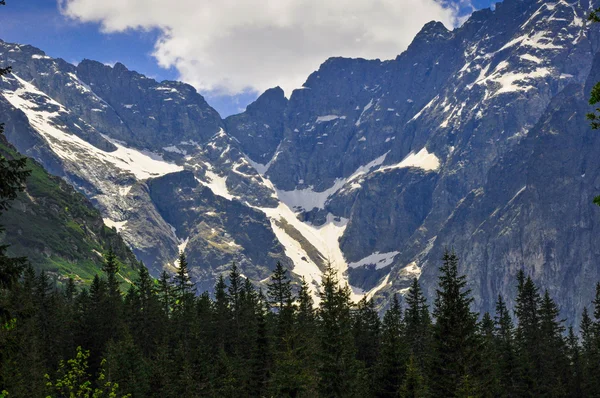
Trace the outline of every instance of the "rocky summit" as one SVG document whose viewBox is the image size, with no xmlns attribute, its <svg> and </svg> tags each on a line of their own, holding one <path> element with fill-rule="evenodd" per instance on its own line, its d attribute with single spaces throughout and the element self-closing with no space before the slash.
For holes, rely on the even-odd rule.
<svg viewBox="0 0 600 398">
<path fill-rule="evenodd" d="M 136 255 L 155 275 L 174 268 L 179 250 L 187 254 L 192 276 L 200 290 L 208 289 L 233 260 L 239 264 L 242 274 L 260 285 L 279 261 L 297 277 L 305 277 L 316 295 L 324 266 L 330 261 L 352 288 L 354 299 L 369 294 L 384 308 L 394 293 L 405 293 L 412 278 L 417 277 L 432 298 L 443 248 L 455 249 L 474 296 L 476 310 L 492 310 L 498 294 L 514 297 L 517 272 L 522 269 L 557 300 L 563 312 L 574 318 L 593 298 L 593 281 L 600 281 L 600 209 L 591 203 L 600 190 L 600 135 L 591 130 L 585 118 L 591 86 L 600 80 L 600 31 L 586 22 L 587 14 L 600 4 L 589 0 L 560 1 L 506 0 L 492 9 L 476 11 L 463 25 L 451 31 L 437 21 L 426 24 L 407 50 L 391 61 L 330 58 L 287 98 L 279 87 L 268 90 L 242 113 L 224 119 L 189 85 L 171 81 L 156 82 L 117 63 L 113 68 L 88 59 L 75 66 L 30 46 L 0 42 L 0 64 L 12 65 L 13 73 L 0 79 L 0 111 L 6 124 L 6 137 L 15 147 L 82 192 L 100 210 L 106 224 L 120 233 Z"/>
</svg>

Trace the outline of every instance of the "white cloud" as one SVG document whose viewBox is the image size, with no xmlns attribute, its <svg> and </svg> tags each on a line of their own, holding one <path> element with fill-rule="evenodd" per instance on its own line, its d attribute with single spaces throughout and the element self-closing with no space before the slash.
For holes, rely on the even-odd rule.
<svg viewBox="0 0 600 398">
<path fill-rule="evenodd" d="M 289 94 L 293 88 L 300 87 L 310 73 L 329 57 L 336 56 L 391 59 L 407 48 L 414 36 L 427 21 L 438 20 L 450 28 L 457 25 L 461 20 L 455 7 L 444 6 L 437 0 L 179 0 L 58 0 L 63 14 L 83 22 L 99 22 L 106 33 L 119 32 L 132 29 L 159 29 L 162 34 L 155 47 L 154 55 L 161 66 L 177 68 L 181 79 L 195 86 L 201 91 L 216 91 L 225 94 L 235 94 L 247 89 L 263 90 L 280 84 Z"/>
</svg>

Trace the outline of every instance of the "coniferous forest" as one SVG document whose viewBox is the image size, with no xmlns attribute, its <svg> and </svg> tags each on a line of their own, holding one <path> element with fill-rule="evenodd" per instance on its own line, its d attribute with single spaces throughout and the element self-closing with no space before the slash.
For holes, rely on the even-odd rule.
<svg viewBox="0 0 600 398">
<path fill-rule="evenodd" d="M 197 296 L 189 279 L 184 255 L 180 257 L 181 266 L 172 278 L 165 274 L 156 282 L 142 266 L 137 279 L 127 292 L 121 292 L 116 277 L 119 267 L 113 253 L 107 253 L 102 276 L 97 276 L 90 287 L 77 288 L 72 280 L 63 288 L 56 288 L 44 272 L 37 274 L 28 266 L 2 281 L 2 328 L 0 332 L 0 379 L 4 397 L 463 397 L 521 397 L 525 396 L 594 397 L 600 390 L 600 284 L 590 312 L 584 312 L 579 327 L 566 330 L 557 306 L 547 292 L 541 292 L 522 270 L 516 280 L 518 295 L 512 298 L 498 297 L 495 313 L 479 315 L 469 310 L 472 299 L 458 270 L 458 257 L 448 251 L 441 262 L 439 284 L 434 302 L 429 305 L 415 278 L 401 305 L 396 297 L 381 319 L 371 300 L 351 303 L 349 287 L 340 286 L 332 266 L 325 271 L 318 305 L 314 304 L 307 284 L 293 285 L 284 268 L 278 264 L 265 291 L 255 289 L 233 263 L 229 275 L 218 280 L 213 296 L 206 293 Z M 514 300 L 515 312 L 509 311 L 506 300 Z"/>
<path fill-rule="evenodd" d="M 164 272 L 157 281 L 142 265 L 135 280 L 124 290 L 119 275 L 120 262 L 112 250 L 105 253 L 102 271 L 88 287 L 71 279 L 58 285 L 45 271 L 38 272 L 23 258 L 9 258 L 6 246 L 0 246 L 0 398 L 77 397 L 404 397 L 600 397 L 600 282 L 596 288 L 596 298 L 581 315 L 581 324 L 568 328 L 553 297 L 534 284 L 526 267 L 515 277 L 516 297 L 497 297 L 495 313 L 478 314 L 471 310 L 473 299 L 464 276 L 459 273 L 459 257 L 449 249 L 440 260 L 438 284 L 433 301 L 428 301 L 416 278 L 403 297 L 395 296 L 384 310 L 366 297 L 358 303 L 351 302 L 351 290 L 338 279 L 338 272 L 330 263 L 324 271 L 318 300 L 314 300 L 308 282 L 295 283 L 286 269 L 278 262 L 263 291 L 244 277 L 234 262 L 228 274 L 219 278 L 212 294 L 197 291 L 189 276 L 187 259 L 181 253 L 175 275 Z M 9 159 L 0 155 L 0 214 L 9 208 L 28 176 L 25 158 Z M 600 103 L 600 86 L 596 86 L 591 104 Z M 592 127 L 599 128 L 598 116 L 591 113 Z M 0 76 L 11 72 L 9 68 L 0 68 Z M 595 13 L 591 20 L 600 21 Z"/>
</svg>

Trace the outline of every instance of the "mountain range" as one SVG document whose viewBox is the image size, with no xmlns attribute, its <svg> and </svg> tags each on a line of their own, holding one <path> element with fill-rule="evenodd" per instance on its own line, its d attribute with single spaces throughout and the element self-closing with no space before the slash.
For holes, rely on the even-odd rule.
<svg viewBox="0 0 600 398">
<path fill-rule="evenodd" d="M 406 51 L 390 61 L 330 58 L 287 98 L 279 87 L 267 90 L 242 113 L 223 119 L 191 85 L 173 81 L 157 82 L 118 63 L 111 67 L 88 59 L 76 65 L 50 57 L 36 47 L 0 42 L 0 64 L 12 65 L 13 73 L 0 79 L 0 113 L 9 143 L 86 196 L 102 215 L 107 226 L 119 233 L 134 253 L 156 276 L 164 269 L 174 271 L 179 250 L 185 252 L 191 267 L 190 274 L 200 291 L 209 289 L 234 260 L 244 275 L 260 286 L 279 261 L 297 278 L 305 277 L 316 295 L 324 266 L 330 261 L 352 288 L 355 300 L 369 294 L 383 309 L 394 293 L 405 293 L 412 279 L 418 277 L 429 297 L 434 297 L 438 267 L 444 249 L 453 248 L 461 259 L 461 268 L 475 297 L 474 310 L 492 310 L 498 294 L 514 298 L 517 272 L 522 269 L 555 298 L 571 321 L 594 297 L 592 281 L 600 281 L 600 211 L 591 201 L 600 190 L 600 136 L 591 131 L 584 115 L 591 110 L 587 100 L 592 85 L 600 80 L 600 31 L 585 20 L 598 1 L 505 0 L 494 8 L 477 11 L 461 26 L 451 31 L 438 21 L 425 24 Z"/>
</svg>

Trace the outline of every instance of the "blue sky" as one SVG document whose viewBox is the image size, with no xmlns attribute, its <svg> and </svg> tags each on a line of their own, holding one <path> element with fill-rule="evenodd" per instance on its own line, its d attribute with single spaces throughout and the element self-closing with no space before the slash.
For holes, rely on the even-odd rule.
<svg viewBox="0 0 600 398">
<path fill-rule="evenodd" d="M 52 0 L 7 0 L 7 5 L 0 9 L 0 40 L 33 45 L 43 50 L 50 56 L 62 58 L 74 64 L 85 58 L 107 63 L 123 62 L 130 70 L 135 70 L 158 80 L 176 80 L 183 75 L 174 66 L 161 67 L 153 55 L 155 44 L 161 35 L 159 29 L 125 29 L 105 34 L 99 22 L 79 22 L 64 16 L 59 12 L 56 2 Z M 248 103 L 255 99 L 258 94 L 257 89 L 250 88 L 232 93 L 223 94 L 200 90 L 210 104 L 218 110 L 223 116 L 242 111 Z M 474 7 L 478 9 L 489 7 L 494 1 L 490 0 L 472 0 Z"/>
</svg>

